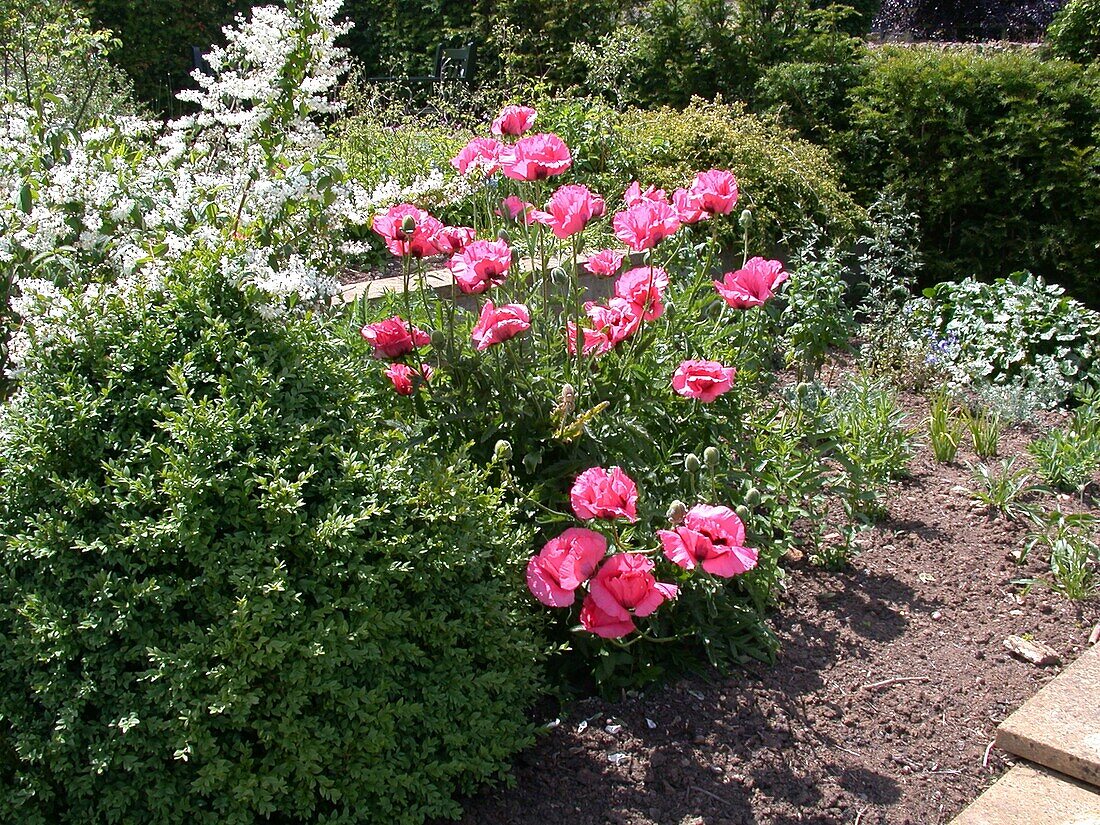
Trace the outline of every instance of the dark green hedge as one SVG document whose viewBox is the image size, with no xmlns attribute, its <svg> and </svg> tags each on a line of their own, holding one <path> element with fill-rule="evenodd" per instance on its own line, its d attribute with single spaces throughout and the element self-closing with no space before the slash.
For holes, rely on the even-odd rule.
<svg viewBox="0 0 1100 825">
<path fill-rule="evenodd" d="M 211 43 L 220 42 L 221 28 L 239 13 L 246 12 L 255 4 L 248 0 L 83 0 L 92 19 L 100 27 L 110 29 L 123 44 L 111 55 L 133 80 L 138 97 L 161 111 L 173 111 L 173 92 L 193 84 L 188 75 L 193 66 L 189 46 L 196 45 L 205 50 Z"/>
<path fill-rule="evenodd" d="M 835 66 L 819 63 L 789 63 L 772 68 L 758 85 L 758 104 L 768 106 L 807 137 L 830 146 L 840 160 L 846 183 L 862 203 L 870 203 L 887 187 L 901 191 L 920 218 L 926 283 L 975 275 L 987 279 L 1026 269 L 1063 285 L 1072 295 L 1097 307 L 1100 298 L 1100 70 L 1019 50 L 994 52 L 928 47 L 867 48 L 860 60 Z"/>
<path fill-rule="evenodd" d="M 1063 284 L 1073 295 L 1097 306 L 1100 296 L 1100 76 L 1077 65 L 1018 52 L 986 54 L 930 48 L 895 48 L 872 51 L 865 78 L 849 92 L 848 127 L 836 137 L 851 187 L 869 203 L 885 186 L 898 188 L 921 216 L 928 277 L 934 281 L 970 275 L 997 277 L 1016 270 L 1029 270 Z"/>
</svg>

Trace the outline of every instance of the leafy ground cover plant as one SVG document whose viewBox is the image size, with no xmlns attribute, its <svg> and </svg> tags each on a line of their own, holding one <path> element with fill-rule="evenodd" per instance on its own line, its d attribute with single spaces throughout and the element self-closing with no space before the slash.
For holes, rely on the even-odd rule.
<svg viewBox="0 0 1100 825">
<path fill-rule="evenodd" d="M 976 389 L 1005 386 L 1048 407 L 1066 400 L 1078 386 L 1100 380 L 1097 374 L 1100 336 L 1100 315 L 1064 295 L 1064 289 L 1023 273 L 986 284 L 970 278 L 957 282 L 945 282 L 925 291 L 925 297 L 915 302 L 910 318 L 910 330 L 922 330 L 945 343 L 941 353 L 942 362 L 956 386 Z"/>
</svg>

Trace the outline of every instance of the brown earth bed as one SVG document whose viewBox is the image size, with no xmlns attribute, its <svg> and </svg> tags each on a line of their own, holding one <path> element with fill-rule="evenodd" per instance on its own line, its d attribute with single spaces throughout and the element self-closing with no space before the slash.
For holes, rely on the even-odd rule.
<svg viewBox="0 0 1100 825">
<path fill-rule="evenodd" d="M 743 823 L 947 823 L 1012 765 L 1012 758 L 990 746 L 998 724 L 1058 673 L 1062 667 L 1039 668 L 1010 656 L 1002 642 L 1013 633 L 1050 644 L 1068 665 L 1083 650 L 1100 615 L 1100 599 L 1074 603 L 1042 586 L 1025 591 L 1013 580 L 1049 574 L 1045 558 L 1033 557 L 1021 568 L 1011 558 L 1029 528 L 979 509 L 962 489 L 973 485 L 963 460 L 976 460 L 964 447 L 955 465 L 938 465 L 923 445 L 911 465 L 912 478 L 899 484 L 889 504 L 889 516 L 861 539 L 865 548 L 842 573 L 820 569 L 801 559 L 789 561 L 787 591 L 771 621 L 782 645 L 776 665 L 753 665 L 729 674 L 692 677 L 613 702 L 590 698 L 570 704 L 554 727 L 514 763 L 514 788 L 488 788 L 465 804 L 464 825 L 604 825 L 739 825 Z M 1006 431 L 1000 452 L 1027 460 L 1026 445 L 1032 437 L 1061 419 L 1056 414 Z M 1045 496 L 1044 506 L 1099 512 L 1096 500 Z M 911 396 L 909 425 L 923 432 L 924 402 Z"/>
</svg>

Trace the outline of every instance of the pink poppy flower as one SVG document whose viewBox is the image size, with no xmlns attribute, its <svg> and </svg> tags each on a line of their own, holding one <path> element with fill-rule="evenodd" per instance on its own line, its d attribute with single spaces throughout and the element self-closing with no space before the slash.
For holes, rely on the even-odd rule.
<svg viewBox="0 0 1100 825">
<path fill-rule="evenodd" d="M 581 328 L 582 344 L 582 353 L 585 357 L 598 356 L 610 351 L 614 345 L 606 331 L 596 330 L 589 328 Z M 577 326 L 574 321 L 568 321 L 566 329 L 566 344 L 568 353 L 572 356 L 576 354 L 576 348 L 578 335 Z"/>
<path fill-rule="evenodd" d="M 723 280 L 714 282 L 715 288 L 731 307 L 744 309 L 762 305 L 773 296 L 777 287 L 789 278 L 789 274 L 785 271 L 782 262 L 755 257 L 747 262 L 743 268 L 724 275 Z"/>
<path fill-rule="evenodd" d="M 398 315 L 388 319 L 361 327 L 360 334 L 372 348 L 374 357 L 380 359 L 394 359 L 410 353 L 417 347 L 430 344 L 430 334 L 409 324 Z"/>
<path fill-rule="evenodd" d="M 507 217 L 509 221 L 518 222 L 522 215 L 523 221 L 528 226 L 535 222 L 535 217 L 536 211 L 534 205 L 524 201 L 515 195 L 511 195 L 502 201 L 502 209 L 496 210 L 496 214 L 502 216 Z"/>
<path fill-rule="evenodd" d="M 638 307 L 639 314 L 644 311 L 643 320 L 650 321 L 660 318 L 664 311 L 663 298 L 669 284 L 668 272 L 661 268 L 640 267 L 629 270 L 619 277 L 615 284 L 615 295 L 628 301 Z"/>
<path fill-rule="evenodd" d="M 667 196 L 665 190 L 650 186 L 643 192 L 638 181 L 633 181 L 624 193 L 623 200 L 627 207 L 633 206 L 642 201 L 667 202 Z"/>
<path fill-rule="evenodd" d="M 575 592 L 593 573 L 607 551 L 607 540 L 600 533 L 582 528 L 568 528 L 560 535 L 548 541 L 538 555 L 531 558 L 526 569 L 526 578 L 528 589 L 543 604 L 553 607 L 567 607 L 575 601 Z"/>
<path fill-rule="evenodd" d="M 674 191 L 672 201 L 673 205 L 682 225 L 694 224 L 709 218 L 710 214 L 703 208 L 702 197 L 688 189 L 679 188 Z"/>
<path fill-rule="evenodd" d="M 583 308 L 591 321 L 594 329 L 606 333 L 613 347 L 631 336 L 640 328 L 643 319 L 641 307 L 626 299 L 615 296 L 609 299 L 606 305 L 587 301 Z"/>
<path fill-rule="evenodd" d="M 481 170 L 486 175 L 490 175 L 500 170 L 500 155 L 503 148 L 500 142 L 491 138 L 474 138 L 449 162 L 463 177 L 477 170 Z"/>
<path fill-rule="evenodd" d="M 509 149 L 504 150 L 501 155 L 502 172 L 510 179 L 525 181 L 540 180 L 563 173 L 569 169 L 572 163 L 572 157 L 568 146 L 555 134 L 537 134 L 521 138 Z"/>
<path fill-rule="evenodd" d="M 612 221 L 615 236 L 632 250 L 639 251 L 651 248 L 675 233 L 679 229 L 680 221 L 673 207 L 665 201 L 642 200 L 616 214 Z"/>
<path fill-rule="evenodd" d="M 586 224 L 593 219 L 605 214 L 605 204 L 602 198 L 594 194 L 585 186 L 572 184 L 560 187 L 550 197 L 543 222 L 550 227 L 556 237 L 565 239 L 583 230 Z"/>
<path fill-rule="evenodd" d="M 645 555 L 634 553 L 620 553 L 606 560 L 590 583 L 589 592 L 582 607 L 581 620 L 586 630 L 606 638 L 617 638 L 634 630 L 633 617 L 645 617 L 650 615 L 665 601 L 676 597 L 679 589 L 674 585 L 657 582 L 652 573 L 654 563 Z"/>
<path fill-rule="evenodd" d="M 444 226 L 436 235 L 433 240 L 438 250 L 444 254 L 450 255 L 462 252 L 476 237 L 475 230 L 470 227 L 460 227 Z"/>
<path fill-rule="evenodd" d="M 421 365 L 420 371 L 404 363 L 393 363 L 386 369 L 385 373 L 390 380 L 396 392 L 400 395 L 407 396 L 412 395 L 419 383 L 425 383 L 429 381 L 434 373 L 429 365 Z"/>
<path fill-rule="evenodd" d="M 684 397 L 696 399 L 705 403 L 713 402 L 717 397 L 731 390 L 736 371 L 734 367 L 726 367 L 717 361 L 697 360 L 684 360 L 677 368 L 672 379 L 672 385 L 675 392 Z"/>
<path fill-rule="evenodd" d="M 491 126 L 492 134 L 500 136 L 519 136 L 524 134 L 532 128 L 537 116 L 536 110 L 530 107 L 515 105 L 510 105 L 504 107 Z"/>
<path fill-rule="evenodd" d="M 609 277 L 614 275 L 619 271 L 626 256 L 624 252 L 610 249 L 606 249 L 589 256 L 583 267 L 594 276 Z"/>
<path fill-rule="evenodd" d="M 634 632 L 637 628 L 631 616 L 624 620 L 606 612 L 600 608 L 589 594 L 583 601 L 579 617 L 582 625 L 586 630 L 603 638 L 620 638 Z"/>
<path fill-rule="evenodd" d="M 712 214 L 727 214 L 735 208 L 739 195 L 737 181 L 733 174 L 723 170 L 712 169 L 706 172 L 697 173 L 695 180 L 690 189 L 691 193 L 698 197 L 704 210 Z"/>
<path fill-rule="evenodd" d="M 510 339 L 530 328 L 530 316 L 528 308 L 521 304 L 506 304 L 496 308 L 492 301 L 487 301 L 481 311 L 479 319 L 472 332 L 471 336 L 479 352 L 491 346 Z"/>
<path fill-rule="evenodd" d="M 491 287 L 503 283 L 512 261 L 512 251 L 507 241 L 501 240 L 494 241 L 476 240 L 467 245 L 461 254 L 449 259 L 448 266 L 460 289 L 467 294 L 481 294 Z"/>
<path fill-rule="evenodd" d="M 372 225 L 373 231 L 383 238 L 388 250 L 396 256 L 402 257 L 408 255 L 420 258 L 440 252 L 433 239 L 444 225 L 428 213 L 411 204 L 399 204 L 388 209 L 385 213 L 375 216 Z M 410 218 L 411 230 L 406 230 L 406 218 Z"/>
<path fill-rule="evenodd" d="M 671 561 L 684 569 L 691 570 L 698 566 L 715 576 L 726 578 L 741 574 L 755 567 L 758 559 L 758 550 L 744 546 L 745 530 L 741 519 L 730 509 L 722 506 L 698 505 L 689 510 L 682 523 L 671 530 L 659 530 L 658 535 L 662 542 L 665 556 Z"/>
<path fill-rule="evenodd" d="M 580 474 L 575 481 L 570 492 L 571 505 L 576 516 L 581 519 L 603 518 L 607 519 L 624 518 L 632 522 L 637 520 L 636 504 L 638 495 L 635 483 L 618 467 L 612 467 L 609 471 L 599 467 L 593 467 Z"/>
</svg>

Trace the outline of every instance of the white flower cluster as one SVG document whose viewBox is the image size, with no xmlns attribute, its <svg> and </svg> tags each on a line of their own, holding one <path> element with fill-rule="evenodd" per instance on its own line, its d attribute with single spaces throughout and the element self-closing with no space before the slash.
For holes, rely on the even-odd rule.
<svg viewBox="0 0 1100 825">
<path fill-rule="evenodd" d="M 366 223 L 372 211 L 370 197 L 347 178 L 343 163 L 318 151 L 323 134 L 315 118 L 333 113 L 337 80 L 345 68 L 345 54 L 334 42 L 347 26 L 334 22 L 341 0 L 288 0 L 286 7 L 258 7 L 226 32 L 226 44 L 207 55 L 214 74 L 194 73 L 200 89 L 179 95 L 197 110 L 166 125 L 129 116 L 81 130 L 65 126 L 47 100 L 37 109 L 6 102 L 0 120 L 0 271 L 7 270 L 12 292 L 37 296 L 14 306 L 24 326 L 50 323 L 58 314 L 46 308 L 57 301 L 36 280 L 94 285 L 124 291 L 138 283 L 155 286 L 177 263 L 196 251 L 230 252 L 241 260 L 222 269 L 242 286 L 262 290 L 273 308 L 324 301 L 335 288 L 334 274 L 343 260 L 337 237 L 345 226 Z M 25 350 L 28 330 L 23 328 L 8 347 L 15 366 Z"/>
<path fill-rule="evenodd" d="M 402 185 L 396 178 L 386 178 L 372 191 L 366 197 L 364 205 L 367 214 L 374 214 L 400 203 L 415 203 L 426 209 L 436 209 L 457 203 L 472 196 L 474 192 L 473 185 L 468 178 L 457 176 L 448 177 L 437 167 L 433 167 L 428 175 L 415 178 L 408 185 Z"/>
</svg>

